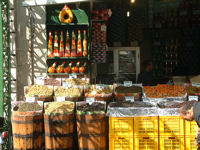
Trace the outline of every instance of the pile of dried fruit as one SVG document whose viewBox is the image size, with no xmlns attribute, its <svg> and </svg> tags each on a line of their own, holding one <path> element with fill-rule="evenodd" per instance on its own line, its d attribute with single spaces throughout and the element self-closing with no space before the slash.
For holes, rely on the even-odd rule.
<svg viewBox="0 0 200 150">
<path fill-rule="evenodd" d="M 156 86 L 144 86 L 144 91 L 147 97 L 150 98 L 159 98 L 174 97 L 184 97 L 184 96 L 186 93 L 185 88 L 183 86 L 177 85 L 171 85 L 159 84 Z"/>
<path fill-rule="evenodd" d="M 26 102 L 19 104 L 12 109 L 15 111 L 24 112 L 33 111 L 37 111 L 42 110 L 42 108 L 39 104 L 33 103 L 29 103 Z"/>
<path fill-rule="evenodd" d="M 89 80 L 80 79 L 80 78 L 75 79 L 74 77 L 74 79 L 68 78 L 69 79 L 64 79 L 64 81 L 62 82 L 66 83 L 70 83 L 72 85 L 79 85 L 83 86 L 84 85 L 88 85 L 89 84 Z"/>
<path fill-rule="evenodd" d="M 25 90 L 25 96 L 27 97 L 31 97 L 38 96 L 38 97 L 42 96 L 49 97 L 47 96 L 52 96 L 53 94 L 53 87 L 49 87 L 44 85 L 34 85 L 27 87 Z"/>
<path fill-rule="evenodd" d="M 67 87 L 69 88 L 63 87 L 57 87 L 56 89 L 55 87 L 54 93 L 56 97 L 72 97 L 72 98 L 76 97 L 80 97 L 82 95 L 83 91 L 81 88 L 77 87 Z"/>
<path fill-rule="evenodd" d="M 88 111 L 92 112 L 99 111 L 105 111 L 105 104 L 100 103 L 96 102 L 92 103 L 90 106 L 88 103 L 77 106 L 77 111 L 88 112 Z"/>
<path fill-rule="evenodd" d="M 179 108 L 185 104 L 186 103 L 188 103 L 192 105 L 198 101 L 188 101 L 186 102 L 161 102 L 157 104 L 159 106 L 157 107 L 164 108 Z"/>
<path fill-rule="evenodd" d="M 111 102 L 110 107 L 153 107 L 153 105 L 149 103 L 143 102 L 137 102 L 123 101 L 124 102 L 121 101 L 119 102 L 112 103 Z"/>
<path fill-rule="evenodd" d="M 72 113 L 74 110 L 74 104 L 75 103 L 66 101 L 64 102 L 51 102 L 46 104 L 45 109 L 45 114 L 51 115 L 52 114 L 65 114 Z"/>
<path fill-rule="evenodd" d="M 118 93 L 125 93 L 123 94 L 132 93 L 137 93 L 142 92 L 142 88 L 138 86 L 132 86 L 128 87 L 122 86 L 118 86 L 117 88 L 116 86 L 115 92 Z"/>
</svg>

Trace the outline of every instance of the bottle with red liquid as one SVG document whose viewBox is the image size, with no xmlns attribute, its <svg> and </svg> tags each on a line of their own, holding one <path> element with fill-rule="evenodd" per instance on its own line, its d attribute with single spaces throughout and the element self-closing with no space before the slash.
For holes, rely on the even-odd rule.
<svg viewBox="0 0 200 150">
<path fill-rule="evenodd" d="M 83 57 L 87 57 L 88 54 L 87 49 L 87 39 L 86 30 L 84 30 L 84 34 L 83 45 Z"/>
<path fill-rule="evenodd" d="M 49 36 L 48 47 L 48 57 L 53 57 L 53 50 L 52 41 L 52 37 L 51 32 L 49 32 Z"/>
<path fill-rule="evenodd" d="M 82 46 L 81 37 L 81 33 L 79 29 L 78 31 L 78 37 L 77 50 L 77 55 L 78 57 L 82 57 Z"/>
<path fill-rule="evenodd" d="M 76 57 L 77 56 L 76 51 L 76 40 L 75 35 L 73 30 L 72 32 L 72 40 L 71 53 L 71 57 Z"/>
<path fill-rule="evenodd" d="M 59 53 L 59 57 L 64 57 L 64 46 L 63 35 L 63 31 L 61 31 L 60 40 L 60 46 Z"/>
<path fill-rule="evenodd" d="M 67 30 L 66 36 L 66 40 L 65 53 L 64 57 L 70 57 L 71 56 L 70 51 L 70 43 L 69 32 Z"/>
<path fill-rule="evenodd" d="M 55 32 L 54 46 L 54 57 L 58 57 L 59 56 L 58 43 L 58 39 L 57 32 Z"/>
</svg>

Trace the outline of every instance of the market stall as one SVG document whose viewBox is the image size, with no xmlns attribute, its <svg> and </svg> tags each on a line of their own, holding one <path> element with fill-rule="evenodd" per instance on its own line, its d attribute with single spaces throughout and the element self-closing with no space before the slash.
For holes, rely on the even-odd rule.
<svg viewBox="0 0 200 150">
<path fill-rule="evenodd" d="M 23 101 L 17 101 L 12 104 L 12 127 L 13 149 L 53 149 L 58 150 L 62 149 L 67 150 L 71 149 L 92 150 L 165 150 L 192 150 L 196 148 L 193 146 L 198 128 L 195 122 L 188 122 L 183 120 L 179 115 L 179 109 L 188 101 L 192 104 L 200 100 L 199 94 L 200 90 L 197 81 L 189 83 L 179 84 L 169 82 L 165 84 L 158 84 L 154 86 L 143 86 L 141 82 L 136 84 L 138 74 L 140 71 L 140 49 L 138 46 L 113 48 L 114 58 L 114 65 L 113 70 L 117 76 L 108 82 L 100 82 L 104 80 L 98 80 L 99 74 L 94 77 L 92 70 L 94 63 L 105 63 L 107 52 L 106 37 L 107 21 L 112 14 L 109 9 L 102 9 L 93 11 L 90 19 L 86 10 L 80 9 L 77 4 L 67 4 L 61 2 L 55 5 L 48 3 L 46 7 L 46 44 L 45 61 L 46 69 L 45 76 L 37 76 L 34 85 L 28 85 L 24 87 L 24 96 Z M 36 1 L 38 5 L 43 5 L 43 2 Z M 34 5 L 25 1 L 25 5 Z M 102 76 L 106 72 L 102 72 Z"/>
</svg>

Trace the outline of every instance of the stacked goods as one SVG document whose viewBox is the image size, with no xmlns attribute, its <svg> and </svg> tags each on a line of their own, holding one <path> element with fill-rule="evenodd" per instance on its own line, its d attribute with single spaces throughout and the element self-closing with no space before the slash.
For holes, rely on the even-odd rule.
<svg viewBox="0 0 200 150">
<path fill-rule="evenodd" d="M 158 103 L 158 107 L 159 121 L 158 126 L 159 124 L 159 140 L 160 150 L 164 150 L 167 149 L 171 150 L 178 149 L 184 149 L 184 121 L 179 115 L 179 108 L 186 102 L 179 102 L 169 101 L 165 101 L 167 102 L 162 102 Z M 192 100 L 191 104 L 195 103 Z"/>
<path fill-rule="evenodd" d="M 85 78 L 87 79 L 83 78 L 82 79 L 80 78 L 72 78 L 74 79 L 70 78 L 65 78 L 67 79 L 63 79 L 62 83 L 63 85 L 66 84 L 74 85 L 78 85 L 82 86 L 90 84 L 89 83 L 89 79 Z"/>
<path fill-rule="evenodd" d="M 106 117 L 105 113 L 106 107 L 105 103 L 102 104 L 97 102 L 89 106 L 84 103 L 80 103 L 77 103 L 77 111 L 80 112 L 86 111 L 87 112 L 91 112 L 86 114 L 78 113 L 77 116 L 77 129 L 78 135 L 79 149 L 106 149 L 106 136 L 107 138 L 106 131 L 107 131 L 106 126 L 107 126 Z"/>
<path fill-rule="evenodd" d="M 96 43 L 94 42 L 101 43 L 106 43 L 106 27 L 107 29 L 106 23 L 98 22 L 92 22 L 92 42 Z"/>
<path fill-rule="evenodd" d="M 143 149 L 158 149 L 158 119 L 157 114 L 153 108 L 156 108 L 151 103 L 141 102 L 134 102 L 123 101 L 115 103 L 110 103 L 108 108 L 109 122 L 109 149 L 115 149 L 116 147 L 119 149 L 138 149 L 136 150 Z M 148 117 L 143 117 L 145 116 L 150 116 Z"/>
<path fill-rule="evenodd" d="M 39 85 L 34 85 L 26 87 L 25 88 L 25 96 L 26 98 L 30 97 L 34 97 L 36 99 L 34 100 L 46 101 L 50 101 L 52 100 L 53 90 L 53 86 Z"/>
<path fill-rule="evenodd" d="M 92 61 L 95 63 L 104 63 L 106 62 L 107 50 L 107 44 L 105 43 L 92 43 Z"/>
<path fill-rule="evenodd" d="M 117 88 L 116 86 L 115 93 L 115 99 L 119 101 L 121 101 L 125 100 L 125 96 L 133 96 L 134 98 L 134 100 L 139 101 L 142 99 L 142 87 L 136 86 L 128 86 L 130 87 L 124 86 L 118 86 Z"/>
<path fill-rule="evenodd" d="M 82 87 L 74 86 L 64 87 L 60 86 L 58 87 L 54 87 L 54 91 L 55 99 L 57 98 L 55 97 L 65 97 L 65 100 L 81 100 L 81 97 L 83 93 L 83 89 Z"/>
<path fill-rule="evenodd" d="M 51 102 L 46 104 L 45 109 L 44 119 L 45 127 L 45 148 L 48 149 L 72 149 L 73 147 L 73 139 L 74 119 L 74 113 L 73 115 L 74 107 L 74 103 L 70 102 Z"/>
<path fill-rule="evenodd" d="M 176 97 L 184 97 L 186 93 L 185 88 L 182 86 L 176 85 L 172 85 L 158 84 L 158 85 L 154 87 L 155 86 L 144 86 L 144 91 L 145 93 L 147 98 L 161 98 Z"/>
<path fill-rule="evenodd" d="M 95 97 L 95 100 L 98 101 L 107 101 L 112 100 L 113 96 L 112 94 L 113 92 L 113 86 L 111 85 L 89 85 L 85 87 L 85 97 Z"/>
<path fill-rule="evenodd" d="M 43 120 L 42 107 L 39 105 L 35 103 L 28 103 L 24 102 L 19 104 L 14 107 L 12 117 L 12 125 L 13 139 L 13 143 L 14 149 L 42 149 L 43 145 Z"/>
</svg>

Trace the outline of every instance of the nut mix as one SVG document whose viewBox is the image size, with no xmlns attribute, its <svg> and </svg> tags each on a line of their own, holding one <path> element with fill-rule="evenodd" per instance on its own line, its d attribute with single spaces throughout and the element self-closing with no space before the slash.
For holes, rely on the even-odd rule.
<svg viewBox="0 0 200 150">
<path fill-rule="evenodd" d="M 74 109 L 74 104 L 75 103 L 66 101 L 64 102 L 51 102 L 46 104 L 45 107 L 45 114 L 51 115 L 52 114 L 65 114 L 72 113 Z"/>
<path fill-rule="evenodd" d="M 34 85 L 27 87 L 25 90 L 25 96 L 27 97 L 29 97 L 40 96 L 38 97 L 42 96 L 49 97 L 47 96 L 52 96 L 53 94 L 53 87 L 49 87 L 45 85 Z"/>
<path fill-rule="evenodd" d="M 54 89 L 55 96 L 58 97 L 80 97 L 81 96 L 83 92 L 82 88 L 73 86 L 74 87 L 67 87 L 69 88 L 63 87 L 58 87 Z"/>
</svg>

